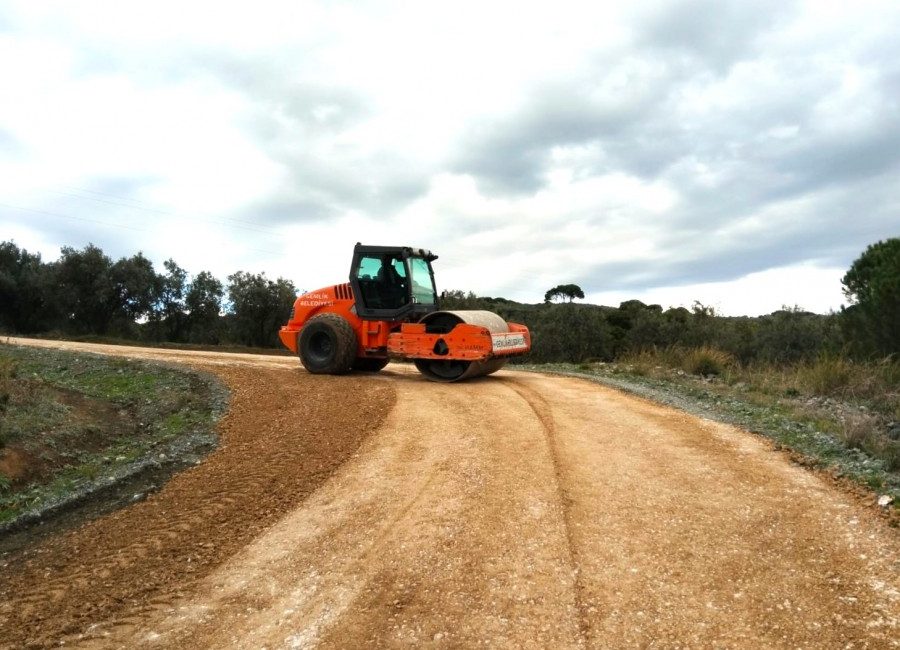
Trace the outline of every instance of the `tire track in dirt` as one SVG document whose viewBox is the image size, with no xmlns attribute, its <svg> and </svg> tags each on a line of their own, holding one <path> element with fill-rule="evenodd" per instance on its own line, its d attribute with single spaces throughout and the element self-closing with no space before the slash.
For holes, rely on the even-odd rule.
<svg viewBox="0 0 900 650">
<path fill-rule="evenodd" d="M 900 538 L 882 520 L 817 476 L 791 464 L 766 443 L 738 429 L 699 418 L 581 380 L 519 374 L 513 381 L 525 385 L 548 404 L 569 501 L 569 523 L 579 568 L 580 599 L 588 620 L 591 647 L 896 647 L 900 625 Z"/>
<path fill-rule="evenodd" d="M 377 428 L 394 403 L 395 392 L 388 382 L 369 381 L 365 376 L 333 377 L 311 376 L 298 368 L 295 360 L 265 360 L 263 367 L 221 364 L 221 358 L 188 357 L 191 364 L 221 376 L 231 391 L 230 407 L 219 425 L 220 446 L 198 466 L 175 476 L 161 491 L 140 502 L 64 534 L 49 538 L 39 546 L 0 558 L 0 647 L 38 647 L 51 645 L 63 637 L 110 618 L 136 619 L 182 593 L 302 501 L 358 450 L 368 433 Z M 113 349 L 115 353 L 129 355 L 129 348 Z"/>
<path fill-rule="evenodd" d="M 166 603 L 141 618 L 109 623 L 80 645 L 87 647 L 381 647 L 402 644 L 431 644 L 470 647 L 488 638 L 504 646 L 581 647 L 572 592 L 573 567 L 566 551 L 560 508 L 543 431 L 533 412 L 515 405 L 522 401 L 501 382 L 485 380 L 457 387 L 427 382 L 401 366 L 372 381 L 388 381 L 398 390 L 397 404 L 385 422 L 333 476 L 297 508 L 180 599 Z"/>
<path fill-rule="evenodd" d="M 588 644 L 590 639 L 590 628 L 586 614 L 584 600 L 584 588 L 580 574 L 581 563 L 578 553 L 578 547 L 574 539 L 574 519 L 572 511 L 573 500 L 568 491 L 569 480 L 565 466 L 562 462 L 558 445 L 556 427 L 550 405 L 538 392 L 521 383 L 509 378 L 504 378 L 507 385 L 527 403 L 542 426 L 545 436 L 549 456 L 552 462 L 557 494 L 561 505 L 568 554 L 573 573 L 575 603 L 578 613 L 578 624 L 582 645 Z"/>
</svg>

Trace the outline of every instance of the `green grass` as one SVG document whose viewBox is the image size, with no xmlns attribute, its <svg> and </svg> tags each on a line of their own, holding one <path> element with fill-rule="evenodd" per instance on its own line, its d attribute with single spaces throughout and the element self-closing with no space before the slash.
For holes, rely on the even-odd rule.
<svg viewBox="0 0 900 650">
<path fill-rule="evenodd" d="M 86 361 L 92 361 L 91 356 L 82 353 L 55 364 L 48 364 L 42 359 L 33 355 L 20 363 L 21 373 L 27 375 L 37 375 L 44 381 L 54 385 L 70 389 L 89 396 L 122 403 L 155 395 L 163 386 L 173 378 L 173 372 L 162 373 L 131 361 L 112 358 L 100 364 Z"/>
<path fill-rule="evenodd" d="M 58 500 L 67 494 L 113 474 L 132 463 L 156 454 L 162 444 L 195 432 L 205 434 L 211 432 L 219 412 L 211 381 L 193 372 L 160 365 L 81 353 L 12 346 L 0 344 L 0 393 L 7 396 L 0 418 L 0 454 L 13 453 L 27 465 L 27 472 L 19 471 L 19 477 L 0 475 L 0 522 L 12 519 L 24 512 Z"/>
<path fill-rule="evenodd" d="M 191 424 L 191 420 L 184 412 L 177 412 L 171 414 L 165 418 L 161 424 L 161 429 L 168 435 L 178 435 L 186 431 Z"/>
</svg>

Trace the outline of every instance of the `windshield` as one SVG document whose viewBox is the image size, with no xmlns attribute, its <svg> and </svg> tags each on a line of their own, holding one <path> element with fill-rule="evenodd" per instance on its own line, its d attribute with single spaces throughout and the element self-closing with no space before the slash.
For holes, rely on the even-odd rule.
<svg viewBox="0 0 900 650">
<path fill-rule="evenodd" d="M 427 262 L 424 258 L 410 257 L 409 263 L 412 281 L 412 299 L 414 303 L 427 304 L 436 304 L 437 302 L 433 283 Z"/>
</svg>

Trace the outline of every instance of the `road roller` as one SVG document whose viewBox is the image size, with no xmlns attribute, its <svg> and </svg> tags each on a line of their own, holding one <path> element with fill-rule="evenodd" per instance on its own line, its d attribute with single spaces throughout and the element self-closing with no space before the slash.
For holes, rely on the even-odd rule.
<svg viewBox="0 0 900 650">
<path fill-rule="evenodd" d="M 299 357 L 303 366 L 313 374 L 343 374 L 353 370 L 375 372 L 385 367 L 391 358 L 411 360 L 425 377 L 432 381 L 452 382 L 490 374 L 500 369 L 511 357 L 526 354 L 531 348 L 530 332 L 524 325 L 508 322 L 494 312 L 477 310 L 441 311 L 431 263 L 438 257 L 427 249 L 399 246 L 375 246 L 356 243 L 348 282 L 304 293 L 296 298 L 287 324 L 278 331 L 282 343 Z"/>
</svg>

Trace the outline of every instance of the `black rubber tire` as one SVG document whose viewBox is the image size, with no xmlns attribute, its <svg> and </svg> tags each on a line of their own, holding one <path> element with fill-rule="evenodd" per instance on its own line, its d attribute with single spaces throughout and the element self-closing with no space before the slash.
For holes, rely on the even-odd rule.
<svg viewBox="0 0 900 650">
<path fill-rule="evenodd" d="M 341 316 L 331 313 L 324 313 L 313 317 L 303 326 L 299 339 L 299 355 L 302 365 L 312 374 L 344 374 L 350 371 L 356 357 L 357 349 L 357 340 L 356 335 L 350 324 Z"/>
<path fill-rule="evenodd" d="M 388 364 L 389 360 L 386 358 L 365 358 L 361 357 L 356 359 L 353 364 L 353 370 L 367 372 L 378 372 L 384 368 Z"/>
</svg>

